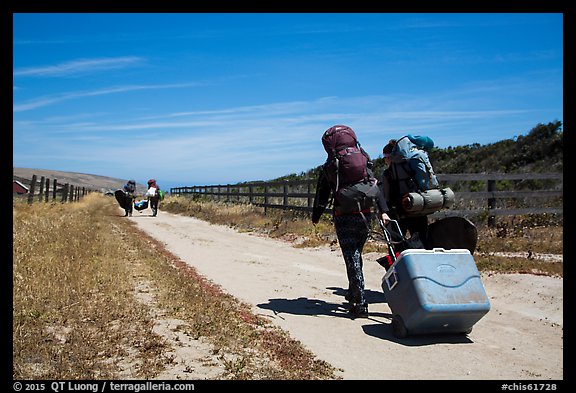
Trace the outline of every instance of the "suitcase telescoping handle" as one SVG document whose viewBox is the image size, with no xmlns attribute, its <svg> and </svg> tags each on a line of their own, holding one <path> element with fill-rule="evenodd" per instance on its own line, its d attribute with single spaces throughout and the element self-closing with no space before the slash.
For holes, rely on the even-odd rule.
<svg viewBox="0 0 576 393">
<path fill-rule="evenodd" d="M 393 263 L 385 274 L 384 279 L 389 290 L 392 290 L 398 283 L 398 279 L 395 267 L 396 267 L 396 255 L 392 243 L 392 239 L 381 218 L 379 218 L 379 223 L 383 232 L 385 236 L 389 251 L 389 254 L 392 259 Z M 394 223 L 399 234 L 402 235 L 402 232 L 397 220 L 389 220 Z"/>
<path fill-rule="evenodd" d="M 386 242 L 389 249 L 389 254 L 395 263 L 396 259 L 395 253 L 393 247 L 392 240 L 391 236 L 389 232 L 386 228 L 382 219 L 380 218 L 379 217 L 378 221 L 386 239 Z M 390 220 L 389 222 L 394 224 L 400 236 L 403 236 L 402 232 L 397 220 Z"/>
</svg>

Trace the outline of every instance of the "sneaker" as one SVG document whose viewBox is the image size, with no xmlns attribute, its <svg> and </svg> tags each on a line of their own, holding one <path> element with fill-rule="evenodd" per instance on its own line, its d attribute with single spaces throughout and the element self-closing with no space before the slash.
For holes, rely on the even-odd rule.
<svg viewBox="0 0 576 393">
<path fill-rule="evenodd" d="M 369 313 L 368 312 L 368 308 L 367 304 L 354 304 L 349 311 L 350 314 L 352 318 L 368 317 Z"/>
</svg>

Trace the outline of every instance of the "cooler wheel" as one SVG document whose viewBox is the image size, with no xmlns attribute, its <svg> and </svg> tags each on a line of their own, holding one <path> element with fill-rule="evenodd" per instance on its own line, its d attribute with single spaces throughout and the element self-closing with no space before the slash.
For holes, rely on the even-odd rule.
<svg viewBox="0 0 576 393">
<path fill-rule="evenodd" d="M 398 338 L 404 338 L 408 336 L 408 332 L 404 323 L 402 319 L 399 315 L 394 315 L 392 319 L 392 327 L 394 336 Z"/>
</svg>

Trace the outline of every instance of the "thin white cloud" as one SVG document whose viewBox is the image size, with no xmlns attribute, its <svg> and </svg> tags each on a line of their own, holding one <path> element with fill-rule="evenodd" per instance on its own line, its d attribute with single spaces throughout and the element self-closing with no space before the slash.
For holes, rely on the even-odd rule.
<svg viewBox="0 0 576 393">
<path fill-rule="evenodd" d="M 172 113 L 130 120 L 109 118 L 101 122 L 96 121 L 83 123 L 72 121 L 53 122 L 45 118 L 43 132 L 50 130 L 51 135 L 63 134 L 79 136 L 79 134 L 128 132 L 141 137 L 161 137 L 165 140 L 175 140 L 185 145 L 190 137 L 204 135 L 202 146 L 217 145 L 223 141 L 240 136 L 234 143 L 235 147 L 253 143 L 256 140 L 265 141 L 264 149 L 274 145 L 292 146 L 294 141 L 312 141 L 317 139 L 317 133 L 335 123 L 354 124 L 365 138 L 379 137 L 384 132 L 401 132 L 407 128 L 430 129 L 442 129 L 448 124 L 477 121 L 489 118 L 502 118 L 510 116 L 519 116 L 529 110 L 508 109 L 494 110 L 447 110 L 431 107 L 428 102 L 422 103 L 420 99 L 413 100 L 406 98 L 402 100 L 403 104 L 399 106 L 397 98 L 385 96 L 369 96 L 367 97 L 326 97 L 308 101 L 281 102 L 264 105 L 232 107 L 209 111 L 196 111 Z M 28 126 L 24 121 L 18 121 L 14 124 L 22 128 Z M 396 101 L 396 105 L 389 104 Z M 214 143 L 208 141 L 214 139 Z"/>
<path fill-rule="evenodd" d="M 13 71 L 13 77 L 29 76 L 34 77 L 59 77 L 72 75 L 80 73 L 87 73 L 105 70 L 123 68 L 138 63 L 142 62 L 143 58 L 131 56 L 131 57 L 102 58 L 92 59 L 81 59 L 49 66 L 22 68 Z"/>
<path fill-rule="evenodd" d="M 493 141 L 495 131 L 487 125 L 498 120 L 500 131 L 518 128 L 521 120 L 527 117 L 533 109 L 480 107 L 466 103 L 468 96 L 460 91 L 450 91 L 435 97 L 393 96 L 325 97 L 307 101 L 278 102 L 265 105 L 233 106 L 203 111 L 170 112 L 144 118 L 106 117 L 106 121 L 85 123 L 66 121 L 45 123 L 43 127 L 19 127 L 19 139 L 33 139 L 36 145 L 55 146 L 84 152 L 77 157 L 79 162 L 88 156 L 100 165 L 121 168 L 132 166 L 133 160 L 124 157 L 146 157 L 162 154 L 162 168 L 169 168 L 170 176 L 184 179 L 200 167 L 207 181 L 232 182 L 248 180 L 269 179 L 286 174 L 308 170 L 322 163 L 325 157 L 320 139 L 324 130 L 334 124 L 348 124 L 355 129 L 364 148 L 374 158 L 378 157 L 385 141 L 406 133 L 428 135 L 440 146 L 457 145 L 469 143 L 469 134 L 475 135 L 480 143 Z M 157 173 L 159 166 L 138 161 L 138 166 L 131 170 Z M 110 142 L 119 132 L 131 141 L 128 145 Z M 458 105 L 446 105 L 452 96 L 460 98 Z M 531 125 L 527 124 L 521 132 L 527 132 Z"/>
<path fill-rule="evenodd" d="M 182 88 L 201 85 L 201 83 L 182 83 L 178 84 L 143 85 L 116 86 L 90 91 L 65 93 L 55 96 L 43 97 L 21 104 L 13 106 L 13 112 L 20 112 L 34 109 L 54 104 L 65 101 L 86 97 L 120 93 L 138 90 L 163 89 L 174 88 Z"/>
</svg>

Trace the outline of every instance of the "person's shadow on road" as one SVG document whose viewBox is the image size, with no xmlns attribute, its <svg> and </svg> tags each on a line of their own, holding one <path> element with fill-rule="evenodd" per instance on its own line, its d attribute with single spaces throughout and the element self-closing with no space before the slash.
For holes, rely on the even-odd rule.
<svg viewBox="0 0 576 393">
<path fill-rule="evenodd" d="M 352 319 L 348 312 L 348 308 L 345 304 L 346 302 L 344 298 L 346 293 L 345 289 L 337 287 L 328 287 L 333 293 L 342 297 L 343 303 L 333 303 L 318 299 L 312 299 L 304 297 L 300 297 L 295 299 L 277 298 L 273 299 L 269 299 L 268 303 L 262 303 L 257 305 L 259 308 L 272 310 L 276 316 L 281 317 L 282 312 L 297 315 L 307 315 L 314 316 L 323 315 L 341 317 Z M 384 294 L 370 290 L 366 290 L 365 296 L 368 303 L 385 302 Z M 391 315 L 380 313 L 370 313 L 371 317 L 377 315 L 385 317 L 391 317 Z"/>
<path fill-rule="evenodd" d="M 281 317 L 281 314 L 286 313 L 297 315 L 307 315 L 312 316 L 325 315 L 341 317 L 348 317 L 347 308 L 341 304 L 327 302 L 319 299 L 311 299 L 304 297 L 300 297 L 295 299 L 277 298 L 268 300 L 268 303 L 263 303 L 256 305 L 261 308 L 264 309 L 272 310 L 276 316 Z"/>
<path fill-rule="evenodd" d="M 370 304 L 379 303 L 385 303 L 386 301 L 385 294 L 382 292 L 366 289 L 365 294 L 366 301 Z M 347 292 L 344 288 L 336 287 L 327 287 L 326 289 L 332 290 L 334 294 L 341 296 L 344 298 Z"/>
</svg>

